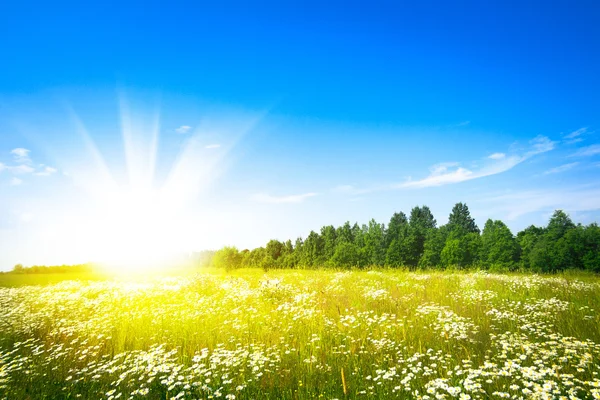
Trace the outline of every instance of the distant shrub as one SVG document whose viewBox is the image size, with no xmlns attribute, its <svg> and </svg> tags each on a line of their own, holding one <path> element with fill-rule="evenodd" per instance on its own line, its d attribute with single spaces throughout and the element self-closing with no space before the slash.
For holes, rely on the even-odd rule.
<svg viewBox="0 0 600 400">
<path fill-rule="evenodd" d="M 225 247 L 217 251 L 216 251 L 212 259 L 212 263 L 214 267 L 221 268 L 228 270 L 236 269 L 241 267 L 243 256 L 236 247 Z"/>
<path fill-rule="evenodd" d="M 93 264 L 62 265 L 58 266 L 40 266 L 36 265 L 29 267 L 25 267 L 21 264 L 16 264 L 11 272 L 11 273 L 18 274 L 42 274 L 65 273 L 87 273 L 93 271 Z"/>
</svg>

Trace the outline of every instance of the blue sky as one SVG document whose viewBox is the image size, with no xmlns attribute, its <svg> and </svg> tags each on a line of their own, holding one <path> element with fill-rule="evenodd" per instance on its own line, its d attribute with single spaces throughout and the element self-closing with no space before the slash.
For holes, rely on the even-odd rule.
<svg viewBox="0 0 600 400">
<path fill-rule="evenodd" d="M 139 251 L 166 243 L 170 252 L 234 245 L 242 248 L 263 245 L 269 238 L 295 238 L 327 224 L 339 225 L 347 220 L 365 223 L 372 217 L 385 223 L 394 211 L 409 212 L 414 205 L 428 204 L 441 224 L 455 202 L 466 201 L 481 227 L 488 217 L 505 220 L 514 233 L 530 224 L 544 224 L 554 208 L 566 209 L 578 223 L 598 221 L 600 214 L 600 50 L 600 5 L 594 1 L 546 2 L 265 2 L 165 3 L 103 2 L 99 4 L 6 1 L 0 4 L 0 229 L 0 270 L 18 264 L 46 264 L 83 262 L 127 247 Z"/>
</svg>

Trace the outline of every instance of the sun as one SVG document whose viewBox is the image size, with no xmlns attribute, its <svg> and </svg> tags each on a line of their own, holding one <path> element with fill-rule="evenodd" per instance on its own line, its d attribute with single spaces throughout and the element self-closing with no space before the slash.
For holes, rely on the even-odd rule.
<svg viewBox="0 0 600 400">
<path fill-rule="evenodd" d="M 217 182 L 231 162 L 231 152 L 245 135 L 253 129 L 266 115 L 266 111 L 250 112 L 245 110 L 229 109 L 211 111 L 192 127 L 187 125 L 184 131 L 173 133 L 171 128 L 162 127 L 158 104 L 148 107 L 147 100 L 137 101 L 138 107 L 132 112 L 130 103 L 124 93 L 120 91 L 119 100 L 121 132 L 108 135 L 93 135 L 73 108 L 69 106 L 69 115 L 74 128 L 69 145 L 51 149 L 60 161 L 59 166 L 74 189 L 71 196 L 57 205 L 55 215 L 42 231 L 51 257 L 97 263 L 119 272 L 145 272 L 180 263 L 189 253 L 203 249 L 203 243 L 210 242 L 211 224 L 215 223 L 211 213 L 209 201 L 204 201 L 213 184 Z"/>
<path fill-rule="evenodd" d="M 90 239 L 95 243 L 101 255 L 100 262 L 108 267 L 117 271 L 145 271 L 160 268 L 171 262 L 184 252 L 181 234 L 186 230 L 179 223 L 176 212 L 169 203 L 162 190 L 127 188 L 107 194 L 100 207 L 95 212 L 102 217 L 98 220 Z"/>
</svg>

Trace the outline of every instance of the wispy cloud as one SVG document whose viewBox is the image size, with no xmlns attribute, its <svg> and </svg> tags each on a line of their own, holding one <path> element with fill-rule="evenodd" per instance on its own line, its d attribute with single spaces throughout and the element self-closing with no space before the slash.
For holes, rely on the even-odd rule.
<svg viewBox="0 0 600 400">
<path fill-rule="evenodd" d="M 7 166 L 6 169 L 15 174 L 25 174 L 32 173 L 36 170 L 34 168 L 28 165 L 22 164 L 21 165 L 13 166 Z"/>
<path fill-rule="evenodd" d="M 579 165 L 579 162 L 572 162 L 574 163 L 570 163 L 559 166 L 548 170 L 543 173 L 544 175 L 560 173 L 564 172 L 573 168 L 578 165 Z"/>
<path fill-rule="evenodd" d="M 11 151 L 11 153 L 14 157 L 14 161 L 18 163 L 31 163 L 31 159 L 29 157 L 30 150 L 23 148 L 16 148 Z"/>
<path fill-rule="evenodd" d="M 580 148 L 577 152 L 571 154 L 571 157 L 584 157 L 593 156 L 599 154 L 600 154 L 600 144 L 595 144 L 593 145 L 592 145 Z"/>
<path fill-rule="evenodd" d="M 592 132 L 589 132 L 588 127 L 583 127 L 567 134 L 563 134 L 564 142 L 567 144 L 574 144 L 580 142 L 584 140 L 581 136 Z"/>
<path fill-rule="evenodd" d="M 456 124 L 455 126 L 458 127 L 468 126 L 469 125 L 471 121 L 467 120 Z"/>
<path fill-rule="evenodd" d="M 503 218 L 510 220 L 514 220 L 526 214 L 542 211 L 552 211 L 556 209 L 562 209 L 568 212 L 574 212 L 600 210 L 600 187 L 580 186 L 579 187 L 517 192 L 493 196 L 480 200 L 489 214 L 492 213 L 504 214 Z M 566 192 L 569 196 L 564 196 Z"/>
<path fill-rule="evenodd" d="M 586 133 L 588 129 L 587 127 L 583 127 L 563 136 L 566 139 L 572 139 L 580 136 Z"/>
<path fill-rule="evenodd" d="M 204 147 L 207 149 L 211 149 L 220 148 L 221 146 L 221 144 L 211 144 Z"/>
<path fill-rule="evenodd" d="M 5 170 L 14 175 L 34 174 L 40 176 L 48 176 L 57 172 L 56 168 L 51 167 L 41 164 L 37 167 L 34 166 L 30 155 L 31 151 L 24 148 L 16 148 L 10 151 L 10 153 L 13 157 L 13 162 L 11 166 L 0 162 L 0 172 Z M 15 179 L 14 182 L 18 182 Z"/>
<path fill-rule="evenodd" d="M 180 134 L 185 134 L 189 132 L 192 128 L 192 127 L 187 125 L 183 125 L 176 129 L 175 130 L 176 132 Z"/>
<path fill-rule="evenodd" d="M 441 186 L 450 184 L 454 184 L 497 174 L 507 171 L 519 164 L 539 154 L 554 150 L 556 143 L 548 138 L 541 135 L 529 141 L 529 147 L 524 149 L 510 151 L 515 154 L 508 155 L 500 152 L 491 154 L 483 159 L 483 165 L 476 169 L 463 168 L 459 162 L 447 162 L 435 164 L 429 168 L 430 173 L 427 177 L 418 180 L 414 180 L 410 177 L 402 183 L 383 184 L 367 188 L 359 188 L 349 185 L 341 185 L 331 189 L 332 192 L 343 193 L 355 195 L 370 193 L 379 191 L 423 188 Z"/>
<path fill-rule="evenodd" d="M 53 174 L 57 172 L 57 169 L 52 167 L 46 166 L 44 166 L 44 168 L 42 171 L 35 173 L 35 175 L 40 176 L 48 176 Z"/>
<path fill-rule="evenodd" d="M 13 186 L 18 186 L 22 184 L 24 180 L 14 177 L 10 180 L 10 185 Z"/>
<path fill-rule="evenodd" d="M 508 156 L 501 153 L 495 153 L 488 157 L 489 160 L 484 166 L 477 170 L 472 170 L 462 167 L 457 163 L 450 163 L 436 164 L 430 168 L 430 175 L 425 178 L 418 180 L 414 180 L 410 179 L 402 183 L 393 185 L 393 188 L 419 188 L 432 187 L 458 183 L 501 173 L 509 170 L 528 159 L 539 154 L 550 151 L 555 148 L 555 142 L 543 136 L 539 136 L 530 141 L 530 146 L 527 151 L 519 155 L 512 155 Z"/>
<path fill-rule="evenodd" d="M 524 155 L 528 158 L 535 155 L 549 151 L 553 150 L 555 148 L 556 142 L 552 141 L 547 137 L 540 135 L 530 141 L 532 148 Z"/>
<path fill-rule="evenodd" d="M 254 195 L 251 199 L 254 201 L 264 203 L 275 204 L 296 203 L 300 203 L 311 197 L 317 196 L 317 193 L 310 192 L 312 193 L 298 194 L 299 195 L 278 196 L 273 196 L 268 194 L 262 193 Z"/>
</svg>

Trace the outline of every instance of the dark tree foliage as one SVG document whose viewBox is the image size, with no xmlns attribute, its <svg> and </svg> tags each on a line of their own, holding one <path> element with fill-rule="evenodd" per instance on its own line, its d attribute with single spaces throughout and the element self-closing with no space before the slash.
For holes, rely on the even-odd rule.
<svg viewBox="0 0 600 400">
<path fill-rule="evenodd" d="M 335 227 L 331 226 L 325 226 L 321 228 L 321 236 L 323 240 L 323 255 L 327 261 L 332 258 L 335 251 L 336 243 L 336 238 L 337 236 Z"/>
<path fill-rule="evenodd" d="M 373 267 L 437 269 L 452 268 L 477 268 L 501 271 L 528 270 L 538 272 L 555 272 L 570 269 L 578 269 L 600 273 L 600 227 L 595 223 L 587 226 L 575 225 L 568 215 L 560 210 L 555 211 L 546 227 L 531 226 L 518 233 L 515 237 L 503 221 L 487 219 L 481 234 L 465 203 L 457 203 L 453 208 L 446 225 L 437 227 L 435 218 L 427 206 L 413 207 L 409 218 L 402 212 L 393 213 L 387 227 L 373 219 L 366 225 L 346 223 L 337 228 L 331 225 L 322 227 L 319 232 L 311 231 L 306 239 L 298 238 L 295 242 L 272 240 L 263 247 L 248 251 L 239 252 L 236 248 L 228 247 L 212 253 L 211 265 L 224 268 L 257 267 L 267 270 L 273 268 L 339 268 L 343 269 Z M 21 272 L 23 267 L 15 267 L 15 272 Z"/>
<path fill-rule="evenodd" d="M 390 221 L 386 232 L 385 239 L 385 244 L 388 248 L 394 240 L 399 241 L 405 241 L 408 229 L 408 221 L 406 215 L 402 212 L 398 213 L 394 213 Z"/>
<path fill-rule="evenodd" d="M 532 225 L 524 230 L 518 233 L 516 239 L 519 246 L 520 255 L 519 259 L 520 261 L 520 265 L 522 269 L 531 269 L 531 261 L 535 246 L 539 240 L 543 237 L 544 232 L 544 228 L 538 227 Z"/>
<path fill-rule="evenodd" d="M 508 227 L 501 221 L 488 219 L 481 235 L 481 248 L 480 259 L 482 264 L 489 268 L 499 270 L 512 270 L 516 269 L 519 253 L 519 246 L 515 238 Z"/>
<path fill-rule="evenodd" d="M 350 222 L 346 222 L 343 226 L 338 227 L 336 230 L 336 246 L 341 244 L 342 243 L 354 243 L 354 234 L 351 224 L 350 226 Z"/>
<path fill-rule="evenodd" d="M 476 224 L 473 218 L 471 217 L 470 212 L 466 204 L 462 203 L 457 203 L 453 208 L 451 213 L 449 216 L 448 224 L 447 225 L 451 236 L 455 237 L 459 237 L 465 235 L 469 233 L 479 233 L 479 229 Z"/>
<path fill-rule="evenodd" d="M 409 227 L 406 238 L 406 250 L 407 248 L 406 263 L 413 268 L 417 266 L 424 252 L 425 246 L 425 240 L 429 231 L 436 228 L 436 221 L 427 205 L 420 207 L 415 207 L 411 210 L 409 223 Z"/>
<path fill-rule="evenodd" d="M 266 250 L 267 254 L 275 260 L 277 260 L 284 255 L 285 249 L 285 244 L 277 240 L 271 240 L 267 243 L 266 248 Z"/>
<path fill-rule="evenodd" d="M 441 254 L 445 245 L 447 234 L 446 226 L 430 229 L 427 233 L 424 244 L 424 250 L 418 265 L 423 269 L 441 266 Z"/>
<path fill-rule="evenodd" d="M 373 218 L 369 223 L 369 224 L 364 236 L 364 250 L 367 260 L 370 265 L 383 265 L 385 260 L 385 228 L 383 224 L 379 224 Z"/>
</svg>

